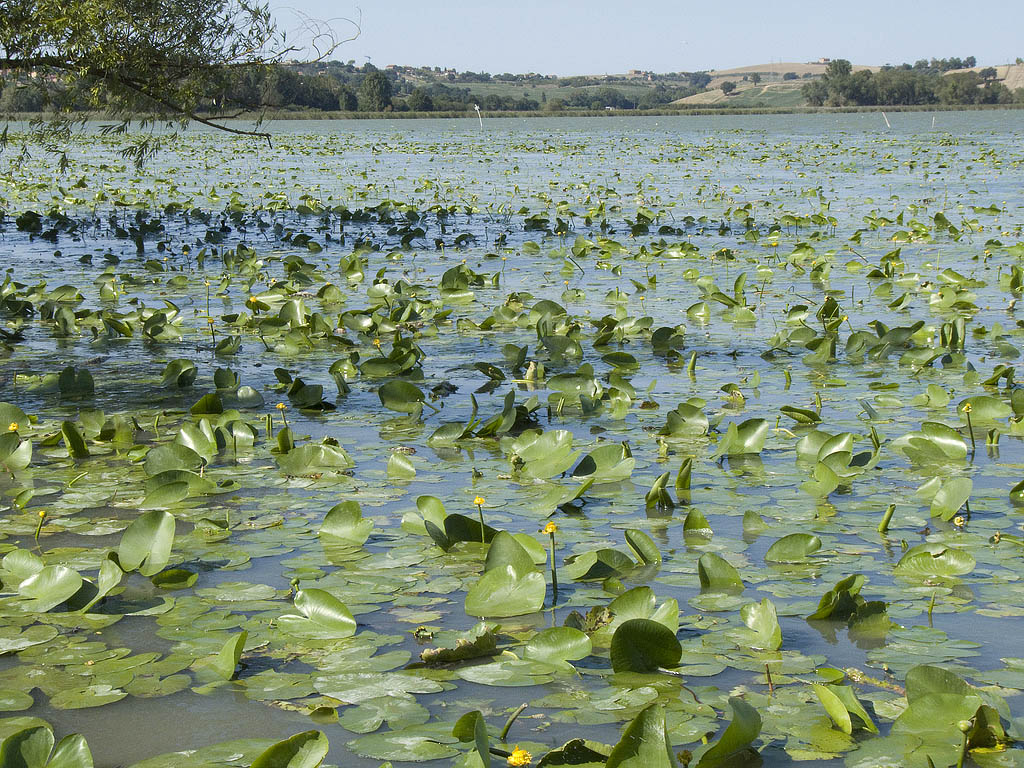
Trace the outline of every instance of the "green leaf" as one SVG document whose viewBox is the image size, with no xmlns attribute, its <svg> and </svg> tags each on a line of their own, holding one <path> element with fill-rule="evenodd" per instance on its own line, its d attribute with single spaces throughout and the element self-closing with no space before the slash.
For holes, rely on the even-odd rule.
<svg viewBox="0 0 1024 768">
<path fill-rule="evenodd" d="M 250 768 L 316 768 L 321 765 L 326 756 L 329 749 L 328 739 L 321 731 L 311 730 L 293 736 L 286 740 L 274 744 L 254 760 Z"/>
<path fill-rule="evenodd" d="M 822 704 L 826 712 L 837 728 L 847 734 L 852 734 L 853 726 L 851 717 L 845 705 L 829 686 L 813 683 L 812 688 Z"/>
<path fill-rule="evenodd" d="M 936 543 L 927 542 L 914 546 L 907 550 L 895 566 L 895 572 L 900 575 L 916 578 L 950 577 L 964 575 L 972 571 L 976 564 L 975 558 L 968 552 Z"/>
<path fill-rule="evenodd" d="M 478 581 L 468 590 L 465 600 L 465 610 L 467 614 L 478 617 L 501 618 L 529 614 L 540 610 L 544 603 L 547 587 L 544 577 L 535 570 L 520 576 L 512 565 L 507 565 L 486 571 Z"/>
<path fill-rule="evenodd" d="M 166 566 L 169 560 L 175 533 L 175 518 L 171 513 L 161 510 L 155 510 L 145 513 L 132 522 L 123 534 L 117 553 L 120 566 L 126 573 L 138 569 L 141 574 L 148 577 L 156 574 Z"/>
<path fill-rule="evenodd" d="M 664 709 L 660 704 L 652 704 L 641 711 L 626 728 L 621 739 L 613 748 L 606 762 L 606 768 L 675 768 L 676 763 L 671 750 Z"/>
<path fill-rule="evenodd" d="M 46 768 L 93 768 L 93 757 L 84 737 L 80 734 L 72 734 L 63 738 L 57 745 Z"/>
<path fill-rule="evenodd" d="M 782 644 L 782 635 L 775 606 L 768 598 L 764 598 L 760 603 L 751 603 L 744 605 L 741 609 L 741 617 L 744 623 L 756 634 L 755 647 L 767 650 L 778 650 Z"/>
<path fill-rule="evenodd" d="M 28 610 L 42 613 L 48 611 L 73 597 L 83 585 L 82 577 L 73 569 L 59 565 L 51 565 L 43 568 L 38 572 L 21 582 L 18 588 L 18 594 L 28 600 L 23 607 Z"/>
<path fill-rule="evenodd" d="M 802 562 L 822 548 L 822 541 L 815 535 L 803 533 L 794 533 L 780 538 L 770 546 L 764 557 L 765 562 L 784 563 L 791 563 Z"/>
<path fill-rule="evenodd" d="M 405 454 L 398 452 L 393 452 L 388 459 L 386 470 L 386 474 L 389 479 L 398 480 L 411 480 L 416 476 L 417 472 L 411 460 Z"/>
<path fill-rule="evenodd" d="M 532 557 L 514 536 L 504 531 L 500 531 L 491 540 L 484 566 L 485 572 L 497 568 L 512 567 L 517 575 L 521 577 L 536 570 L 534 561 Z"/>
<path fill-rule="evenodd" d="M 301 445 L 277 457 L 278 465 L 284 473 L 294 476 L 302 476 L 321 475 L 328 472 L 338 472 L 355 467 L 354 462 L 346 451 L 340 446 L 329 443 L 318 443 Z"/>
<path fill-rule="evenodd" d="M 83 437 L 75 424 L 69 421 L 64 421 L 61 425 L 61 433 L 69 454 L 72 458 L 79 459 L 88 458 L 90 454 Z"/>
<path fill-rule="evenodd" d="M 452 735 L 461 742 L 466 743 L 473 742 L 476 755 L 479 759 L 479 768 L 488 768 L 491 764 L 491 758 L 486 723 L 481 712 L 476 709 L 461 716 L 453 728 Z"/>
<path fill-rule="evenodd" d="M 349 500 L 336 505 L 327 512 L 319 531 L 321 537 L 340 539 L 353 544 L 362 545 L 368 538 L 374 527 L 373 521 L 363 518 L 360 506 L 357 501 Z"/>
<path fill-rule="evenodd" d="M 639 560 L 645 565 L 658 564 L 662 562 L 662 556 L 660 551 L 651 537 L 644 532 L 638 529 L 627 529 L 624 534 L 627 544 Z"/>
<path fill-rule="evenodd" d="M 589 551 L 567 558 L 565 562 L 565 570 L 569 577 L 576 580 L 586 580 L 603 579 L 622 575 L 634 569 L 637 565 L 628 555 L 618 550 L 609 548 L 603 548 L 595 551 Z"/>
<path fill-rule="evenodd" d="M 418 387 L 406 381 L 400 380 L 393 380 L 386 383 L 379 388 L 377 393 L 381 403 L 387 409 L 418 416 L 422 411 L 425 400 L 425 395 Z"/>
<path fill-rule="evenodd" d="M 962 477 L 955 477 L 944 481 L 932 499 L 931 506 L 931 515 L 947 521 L 953 518 L 968 501 L 973 490 L 973 482 L 970 478 Z"/>
<path fill-rule="evenodd" d="M 219 394 L 215 393 L 209 393 L 202 396 L 190 409 L 190 413 L 194 416 L 207 416 L 218 415 L 224 412 L 223 402 Z"/>
<path fill-rule="evenodd" d="M 610 652 L 613 670 L 617 672 L 634 672 L 647 673 L 678 665 L 682 654 L 681 645 L 674 632 L 659 622 L 649 619 L 638 618 L 626 621 L 619 625 L 612 637 Z"/>
<path fill-rule="evenodd" d="M 706 552 L 698 559 L 698 575 L 702 590 L 733 591 L 742 591 L 745 587 L 737 569 L 716 553 Z"/>
<path fill-rule="evenodd" d="M 54 744 L 53 732 L 46 726 L 37 726 L 21 730 L 5 738 L 0 744 L 0 767 L 5 768 L 45 768 Z"/>
<path fill-rule="evenodd" d="M 740 424 L 730 423 L 725 436 L 721 439 L 714 457 L 759 454 L 763 448 L 769 429 L 769 423 L 763 419 L 749 419 Z"/>
<path fill-rule="evenodd" d="M 196 471 L 206 463 L 203 457 L 190 448 L 178 443 L 167 443 L 154 448 L 146 454 L 145 469 L 148 476 L 154 476 L 169 470 L 181 470 Z"/>
<path fill-rule="evenodd" d="M 357 625 L 351 613 L 342 601 L 323 589 L 309 588 L 297 592 L 294 601 L 294 606 L 301 615 L 286 614 L 279 617 L 277 623 L 286 632 L 300 637 L 321 638 L 347 638 L 355 634 Z"/>
<path fill-rule="evenodd" d="M 752 752 L 751 746 L 760 734 L 762 725 L 761 717 L 755 708 L 738 697 L 730 697 L 729 702 L 733 715 L 732 719 L 721 737 L 702 755 L 696 764 L 696 768 L 722 768 L 733 765 L 733 761 L 745 753 Z"/>
<path fill-rule="evenodd" d="M 248 631 L 244 631 L 229 637 L 215 657 L 211 660 L 208 666 L 220 679 L 227 680 L 233 679 L 236 673 L 236 669 L 248 637 Z"/>
<path fill-rule="evenodd" d="M 549 627 L 537 633 L 526 644 L 524 650 L 524 658 L 531 659 L 560 666 L 570 661 L 580 660 L 590 655 L 592 648 L 592 642 L 589 636 L 580 630 L 569 627 Z"/>
</svg>

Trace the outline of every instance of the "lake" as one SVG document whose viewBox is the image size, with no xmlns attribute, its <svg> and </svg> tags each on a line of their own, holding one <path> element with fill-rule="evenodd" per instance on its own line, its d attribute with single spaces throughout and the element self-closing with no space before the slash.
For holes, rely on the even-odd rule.
<svg viewBox="0 0 1024 768">
<path fill-rule="evenodd" d="M 990 111 L 747 116 L 271 122 L 271 143 L 202 130 L 156 134 L 163 146 L 141 170 L 122 159 L 127 138 L 90 126 L 71 141 L 64 175 L 41 146 L 0 156 L 0 468 L 0 738 L 82 733 L 98 766 L 250 765 L 275 742 L 305 731 L 310 751 L 339 766 L 482 764 L 483 738 L 501 765 L 517 745 L 550 765 L 670 765 L 686 749 L 696 765 L 954 765 L 966 743 L 968 765 L 1024 766 L 1016 741 L 1022 709 L 1024 391 L 1014 381 L 1024 330 L 1015 308 L 1024 286 L 1024 112 Z M 317 765 L 278 755 L 258 765 Z"/>
</svg>

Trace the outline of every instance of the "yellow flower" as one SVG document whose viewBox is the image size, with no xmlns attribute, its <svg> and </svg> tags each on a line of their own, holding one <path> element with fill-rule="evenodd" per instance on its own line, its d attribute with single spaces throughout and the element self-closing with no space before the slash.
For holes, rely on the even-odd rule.
<svg viewBox="0 0 1024 768">
<path fill-rule="evenodd" d="M 531 764 L 532 760 L 532 755 L 525 750 L 521 749 L 517 745 L 511 754 L 507 757 L 507 765 L 514 768 L 522 768 Z"/>
<path fill-rule="evenodd" d="M 952 519 L 955 526 L 960 527 L 964 527 L 966 521 L 963 515 L 958 515 Z"/>
<path fill-rule="evenodd" d="M 283 411 L 287 409 L 287 405 L 284 402 L 280 402 L 275 406 L 277 410 Z"/>
<path fill-rule="evenodd" d="M 41 510 L 37 513 L 40 518 L 44 518 L 46 516 L 46 512 L 45 510 Z"/>
<path fill-rule="evenodd" d="M 484 498 L 480 496 L 476 496 L 473 501 L 474 504 L 478 506 L 482 506 L 486 503 Z"/>
<path fill-rule="evenodd" d="M 963 412 L 968 414 L 972 412 L 972 407 L 970 403 L 966 403 L 963 407 Z"/>
<path fill-rule="evenodd" d="M 558 529 L 557 525 L 553 522 L 549 520 L 541 532 L 548 534 L 554 534 Z"/>
<path fill-rule="evenodd" d="M 992 538 L 993 543 L 999 543 L 1001 539 L 1001 532 L 997 531 L 996 531 Z"/>
<path fill-rule="evenodd" d="M 8 427 L 8 431 L 13 432 L 15 432 L 19 430 L 19 424 L 16 422 L 11 422 Z"/>
</svg>

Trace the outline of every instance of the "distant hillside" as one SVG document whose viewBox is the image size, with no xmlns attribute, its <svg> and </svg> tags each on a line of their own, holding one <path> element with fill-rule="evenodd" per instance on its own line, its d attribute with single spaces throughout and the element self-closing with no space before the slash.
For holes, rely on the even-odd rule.
<svg viewBox="0 0 1024 768">
<path fill-rule="evenodd" d="M 960 59 L 954 61 L 956 68 L 943 69 L 946 60 L 921 61 L 912 66 L 908 64 L 896 67 L 853 64 L 850 71 L 856 81 L 857 74 L 885 84 L 872 101 L 871 90 L 860 87 L 846 91 L 838 102 L 825 102 L 832 105 L 877 105 L 942 103 L 946 104 L 1005 103 L 1020 102 L 1024 97 L 1024 65 L 1018 64 L 993 67 L 959 67 Z M 705 91 L 683 97 L 672 102 L 676 107 L 756 107 L 779 108 L 820 104 L 826 97 L 822 90 L 822 101 L 808 101 L 805 83 L 823 83 L 829 64 L 828 60 L 807 63 L 787 62 L 754 65 L 709 71 L 710 80 Z M 905 84 L 907 77 L 916 80 L 916 86 L 898 91 L 900 80 Z M 919 101 L 905 100 L 892 93 L 911 93 Z M 940 85 L 947 80 L 960 79 L 959 88 L 947 83 L 948 89 Z"/>
<path fill-rule="evenodd" d="M 1014 91 L 1020 88 L 1024 88 L 1024 64 L 1010 64 L 993 67 L 996 72 L 996 80 L 1003 83 L 1009 90 Z M 982 73 L 986 68 L 984 67 L 974 67 L 963 69 L 951 70 L 945 74 L 949 75 L 957 73 L 968 72 Z"/>
<path fill-rule="evenodd" d="M 828 65 L 828 59 L 817 62 L 798 63 L 794 62 L 782 62 L 754 65 L 718 70 L 708 70 L 713 77 L 731 77 L 747 75 L 755 73 L 768 74 L 782 76 L 790 71 L 800 77 L 819 76 L 824 74 Z M 877 71 L 881 67 L 873 65 L 861 65 L 855 64 L 852 71 L 868 70 Z"/>
</svg>

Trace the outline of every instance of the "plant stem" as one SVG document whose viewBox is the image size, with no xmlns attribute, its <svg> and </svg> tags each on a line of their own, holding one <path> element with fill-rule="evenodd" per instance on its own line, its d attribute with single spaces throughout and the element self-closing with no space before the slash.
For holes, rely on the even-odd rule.
<svg viewBox="0 0 1024 768">
<path fill-rule="evenodd" d="M 523 703 L 516 708 L 511 714 L 507 720 L 500 734 L 499 739 L 501 742 L 505 742 L 509 731 L 515 721 L 524 710 L 528 707 L 528 703 Z"/>
<path fill-rule="evenodd" d="M 956 768 L 963 768 L 964 763 L 968 750 L 968 739 L 969 731 L 963 731 L 961 747 L 956 766 Z"/>
<path fill-rule="evenodd" d="M 889 525 L 895 510 L 896 506 L 895 504 L 890 504 L 887 509 L 880 523 L 877 528 L 877 531 L 882 534 L 887 533 Z"/>
<path fill-rule="evenodd" d="M 558 583 L 555 558 L 555 536 L 554 532 L 549 533 L 550 539 L 551 572 L 552 581 L 553 597 L 553 603 L 557 600 L 558 590 Z"/>
<path fill-rule="evenodd" d="M 972 447 L 972 455 L 976 450 L 975 439 L 971 416 L 971 411 L 965 409 L 967 419 L 967 423 Z"/>
<path fill-rule="evenodd" d="M 482 511 L 482 505 L 478 505 L 478 512 L 481 529 L 480 537 L 481 545 L 485 543 L 485 527 L 484 519 Z"/>
</svg>

